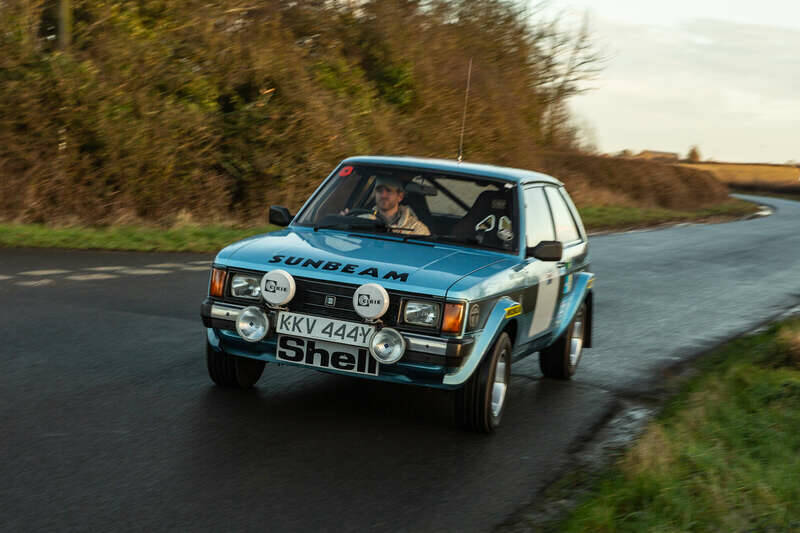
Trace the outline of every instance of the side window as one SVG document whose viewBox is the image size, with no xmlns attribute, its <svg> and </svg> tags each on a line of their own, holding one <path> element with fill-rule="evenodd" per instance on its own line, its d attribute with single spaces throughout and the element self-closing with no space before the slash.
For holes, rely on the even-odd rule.
<svg viewBox="0 0 800 533">
<path fill-rule="evenodd" d="M 549 208 L 542 187 L 533 187 L 524 190 L 526 225 L 526 247 L 534 247 L 542 241 L 548 241 L 556 240 Z"/>
<path fill-rule="evenodd" d="M 555 223 L 557 239 L 565 244 L 576 241 L 581 239 L 581 237 L 572 215 L 563 198 L 555 187 L 546 187 L 545 189 L 553 214 L 553 218 Z"/>
</svg>

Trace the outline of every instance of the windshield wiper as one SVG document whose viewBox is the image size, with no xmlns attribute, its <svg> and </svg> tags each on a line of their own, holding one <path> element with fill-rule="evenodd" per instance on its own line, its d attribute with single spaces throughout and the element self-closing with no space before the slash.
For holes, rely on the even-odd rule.
<svg viewBox="0 0 800 533">
<path fill-rule="evenodd" d="M 327 221 L 329 222 L 319 222 L 313 225 L 314 232 L 320 229 L 338 228 L 347 229 L 373 229 L 382 232 L 387 232 L 389 228 L 385 222 L 379 219 L 354 218 L 350 217 L 342 216 L 342 219 Z"/>
<path fill-rule="evenodd" d="M 434 234 L 429 235 L 407 235 L 403 237 L 404 242 L 410 239 L 430 240 L 448 242 L 464 244 L 471 242 L 468 240 L 450 235 Z"/>
</svg>

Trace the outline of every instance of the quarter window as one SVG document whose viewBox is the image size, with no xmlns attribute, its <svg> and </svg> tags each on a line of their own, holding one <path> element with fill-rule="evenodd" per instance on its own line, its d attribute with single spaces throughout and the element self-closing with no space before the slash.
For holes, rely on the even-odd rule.
<svg viewBox="0 0 800 533">
<path fill-rule="evenodd" d="M 565 188 L 561 187 L 559 190 L 567 205 L 579 230 L 579 233 L 584 239 L 586 234 L 585 230 L 577 208 Z"/>
<path fill-rule="evenodd" d="M 545 198 L 543 189 L 541 187 L 527 188 L 524 193 L 526 214 L 526 247 L 534 247 L 542 241 L 550 241 L 555 240 L 555 235 L 549 207 Z"/>
<path fill-rule="evenodd" d="M 557 239 L 564 244 L 580 240 L 580 234 L 577 228 L 574 220 L 563 198 L 559 193 L 557 189 L 553 187 L 547 187 L 545 188 L 552 212 L 556 230 Z"/>
</svg>

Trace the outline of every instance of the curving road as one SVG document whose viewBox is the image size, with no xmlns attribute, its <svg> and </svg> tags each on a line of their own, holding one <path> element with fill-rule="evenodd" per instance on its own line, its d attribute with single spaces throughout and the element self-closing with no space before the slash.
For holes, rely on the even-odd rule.
<svg viewBox="0 0 800 533">
<path fill-rule="evenodd" d="M 493 438 L 469 434 L 451 426 L 446 393 L 356 380 L 291 368 L 268 366 L 256 390 L 240 393 L 213 388 L 204 370 L 203 331 L 197 311 L 207 282 L 206 255 L 0 249 L 0 530 L 348 531 L 490 530 L 528 502 L 570 462 L 569 449 L 603 419 L 620 396 L 643 394 L 657 387 L 666 368 L 800 303 L 800 203 L 764 198 L 778 210 L 773 216 L 750 221 L 603 236 L 590 239 L 597 279 L 595 349 L 588 351 L 573 382 L 542 381 L 535 358 L 515 367 L 509 407 L 501 430 Z"/>
</svg>

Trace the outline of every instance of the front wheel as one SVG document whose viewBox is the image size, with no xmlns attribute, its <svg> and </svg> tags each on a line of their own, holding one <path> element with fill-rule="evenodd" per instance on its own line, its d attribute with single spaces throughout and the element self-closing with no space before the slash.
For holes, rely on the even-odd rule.
<svg viewBox="0 0 800 533">
<path fill-rule="evenodd" d="M 250 388 L 259 380 L 266 362 L 248 358 L 233 356 L 221 350 L 217 351 L 207 342 L 206 351 L 207 368 L 210 377 L 218 386 L 245 389 Z"/>
<path fill-rule="evenodd" d="M 548 347 L 542 350 L 539 357 L 540 368 L 545 377 L 565 380 L 570 379 L 576 370 L 582 354 L 584 344 L 586 327 L 586 305 L 584 301 L 579 308 L 569 326 L 561 337 Z"/>
<path fill-rule="evenodd" d="M 506 404 L 508 396 L 511 374 L 511 358 L 512 344 L 508 334 L 504 331 L 497 340 L 490 355 L 486 357 L 473 375 L 462 388 L 456 392 L 456 418 L 460 425 L 469 430 L 484 433 L 490 433 L 499 426 Z"/>
</svg>

